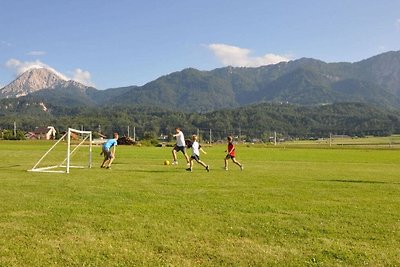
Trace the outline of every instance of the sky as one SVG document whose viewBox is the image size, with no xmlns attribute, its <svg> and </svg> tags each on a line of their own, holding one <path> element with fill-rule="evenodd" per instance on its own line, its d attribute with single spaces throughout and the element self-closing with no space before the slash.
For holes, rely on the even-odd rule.
<svg viewBox="0 0 400 267">
<path fill-rule="evenodd" d="M 45 67 L 51 69 L 67 79 L 72 79 L 87 85 L 102 89 L 145 84 L 165 75 L 188 68 L 194 68 L 207 71 L 226 66 L 245 67 L 254 67 L 307 57 L 328 62 L 356 62 L 389 51 L 400 51 L 400 0 L 394 0 L 325 0 L 132 0 L 67 0 L 63 1 L 45 0 L 0 0 L 0 88 L 11 82 L 26 70 L 35 67 Z"/>
</svg>

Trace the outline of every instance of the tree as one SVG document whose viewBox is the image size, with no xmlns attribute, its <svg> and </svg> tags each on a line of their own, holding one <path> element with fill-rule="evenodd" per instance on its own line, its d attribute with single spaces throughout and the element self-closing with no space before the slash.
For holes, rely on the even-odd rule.
<svg viewBox="0 0 400 267">
<path fill-rule="evenodd" d="M 24 140 L 26 139 L 25 134 L 23 131 L 19 130 L 16 131 L 16 135 L 13 134 L 15 133 L 11 130 L 3 130 L 2 135 L 4 140 Z"/>
</svg>

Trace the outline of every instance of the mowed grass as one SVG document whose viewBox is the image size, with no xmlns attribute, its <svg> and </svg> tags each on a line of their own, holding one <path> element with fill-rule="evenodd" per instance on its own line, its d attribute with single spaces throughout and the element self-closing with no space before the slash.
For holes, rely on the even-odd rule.
<svg viewBox="0 0 400 267">
<path fill-rule="evenodd" d="M 198 163 L 192 173 L 186 172 L 183 157 L 179 154 L 179 166 L 163 166 L 164 159 L 171 160 L 171 148 L 119 146 L 112 170 L 99 169 L 101 161 L 99 146 L 94 148 L 94 165 L 92 169 L 73 169 L 70 174 L 56 174 L 27 172 L 52 144 L 47 142 L 12 142 L 0 141 L 0 151 L 3 156 L 0 165 L 0 266 L 132 266 L 136 265 L 199 266 L 222 265 L 245 266 L 400 266 L 400 150 L 396 148 L 379 149 L 357 148 L 313 148 L 237 146 L 237 158 L 246 168 L 242 171 L 231 163 L 228 171 L 222 170 L 225 144 L 204 148 L 209 153 L 200 157 L 212 168 L 208 174 Z"/>
</svg>

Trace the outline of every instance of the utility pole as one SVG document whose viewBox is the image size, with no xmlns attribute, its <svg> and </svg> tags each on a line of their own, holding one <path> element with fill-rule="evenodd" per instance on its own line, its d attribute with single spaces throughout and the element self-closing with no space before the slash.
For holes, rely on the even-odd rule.
<svg viewBox="0 0 400 267">
<path fill-rule="evenodd" d="M 130 127 L 128 124 L 127 129 L 127 137 L 130 137 Z"/>
<path fill-rule="evenodd" d="M 211 127 L 209 130 L 209 142 L 211 145 L 212 136 Z"/>
<path fill-rule="evenodd" d="M 16 137 L 16 122 L 14 120 L 14 137 Z"/>
<path fill-rule="evenodd" d="M 136 128 L 134 125 L 133 130 L 133 141 L 136 141 L 136 133 L 135 128 Z"/>
</svg>

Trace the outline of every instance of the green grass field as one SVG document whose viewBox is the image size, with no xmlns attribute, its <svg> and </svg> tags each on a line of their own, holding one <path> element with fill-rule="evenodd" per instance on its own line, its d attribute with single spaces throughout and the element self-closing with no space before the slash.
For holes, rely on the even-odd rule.
<svg viewBox="0 0 400 267">
<path fill-rule="evenodd" d="M 0 141 L 1 160 L 0 167 L 0 266 L 132 266 L 136 265 L 159 266 L 208 266 L 212 265 L 255 266 L 400 266 L 400 149 L 395 147 L 370 148 L 366 147 L 330 147 L 257 146 L 237 145 L 237 158 L 246 168 L 242 171 L 231 163 L 229 171 L 222 170 L 225 145 L 206 147 L 207 154 L 201 158 L 212 167 L 208 174 L 198 163 L 192 173 L 186 172 L 183 158 L 179 154 L 180 166 L 164 166 L 162 161 L 171 159 L 171 148 L 119 146 L 112 170 L 99 169 L 101 161 L 99 146 L 94 149 L 94 167 L 90 169 L 73 169 L 70 174 L 56 174 L 27 172 L 50 146 L 50 142 Z"/>
</svg>

